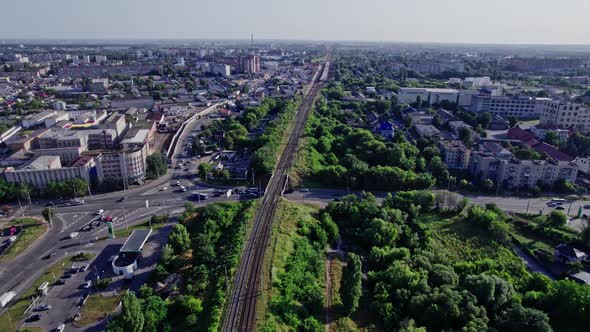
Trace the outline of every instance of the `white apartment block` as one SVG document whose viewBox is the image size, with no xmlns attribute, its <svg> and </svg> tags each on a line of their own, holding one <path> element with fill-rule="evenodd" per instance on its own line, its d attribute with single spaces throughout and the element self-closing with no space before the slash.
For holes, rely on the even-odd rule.
<svg viewBox="0 0 590 332">
<path fill-rule="evenodd" d="M 77 178 L 81 178 L 90 181 L 90 171 L 94 164 L 94 159 L 89 156 L 84 156 L 80 158 L 70 167 L 62 167 L 61 161 L 59 156 L 40 156 L 27 165 L 17 170 L 11 167 L 6 169 L 4 176 L 7 182 L 22 184 L 26 183 L 38 188 L 43 188 L 52 182 L 57 182 Z"/>
<path fill-rule="evenodd" d="M 586 132 L 590 131 L 590 109 L 580 104 L 567 101 L 553 100 L 547 100 L 542 103 L 543 111 L 540 118 L 540 124 L 544 126 L 554 126 L 563 129 L 570 128 Z"/>
<path fill-rule="evenodd" d="M 551 100 L 548 98 L 539 98 L 523 96 L 495 96 L 480 94 L 472 97 L 471 101 L 470 110 L 477 113 L 487 112 L 506 118 L 512 116 L 519 118 L 539 118 L 543 110 L 543 103 Z"/>
<path fill-rule="evenodd" d="M 467 106 L 471 105 L 471 98 L 479 93 L 475 90 L 462 90 L 452 89 L 430 88 L 400 88 L 398 92 L 398 102 L 402 104 L 410 104 L 416 102 L 419 96 L 424 104 L 428 103 L 431 104 L 438 103 L 445 101 L 458 104 L 458 106 Z"/>
<path fill-rule="evenodd" d="M 510 188 L 532 187 L 540 183 L 550 185 L 558 180 L 563 179 L 573 183 L 575 182 L 578 170 L 576 165 L 571 162 L 547 160 L 519 160 L 514 158 L 507 161 L 501 162 L 498 172 L 498 179 L 503 186 Z"/>
</svg>

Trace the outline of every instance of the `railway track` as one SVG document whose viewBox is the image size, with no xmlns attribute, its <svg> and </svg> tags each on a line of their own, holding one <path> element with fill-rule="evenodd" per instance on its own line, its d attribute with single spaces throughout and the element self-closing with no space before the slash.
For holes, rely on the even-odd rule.
<svg viewBox="0 0 590 332">
<path fill-rule="evenodd" d="M 276 170 L 269 180 L 261 205 L 255 219 L 255 223 L 244 250 L 237 273 L 236 273 L 229 302 L 226 309 L 223 327 L 223 332 L 238 331 L 254 331 L 256 326 L 256 307 L 257 299 L 260 293 L 260 279 L 266 248 L 268 244 L 272 227 L 272 223 L 282 191 L 298 145 L 299 139 L 303 132 L 307 118 L 312 108 L 315 99 L 323 84 L 328 79 L 329 61 L 321 66 L 321 72 L 315 75 L 311 87 L 299 106 L 295 118 L 294 126 L 285 148 L 280 156 Z"/>
</svg>

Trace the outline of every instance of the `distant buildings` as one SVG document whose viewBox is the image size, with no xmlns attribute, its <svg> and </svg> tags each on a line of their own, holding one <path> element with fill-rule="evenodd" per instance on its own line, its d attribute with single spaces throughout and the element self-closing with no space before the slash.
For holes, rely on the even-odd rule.
<svg viewBox="0 0 590 332">
<path fill-rule="evenodd" d="M 90 172 L 94 164 L 93 158 L 88 156 L 81 156 L 75 163 L 68 167 L 62 167 L 61 161 L 59 156 L 52 156 L 47 155 L 40 156 L 27 165 L 17 170 L 11 167 L 7 168 L 4 173 L 5 179 L 9 182 L 22 184 L 26 183 L 38 188 L 46 187 L 51 182 L 56 182 L 76 178 L 81 178 L 90 181 Z"/>
<path fill-rule="evenodd" d="M 96 79 L 92 79 L 89 85 L 89 90 L 94 93 L 102 94 L 106 94 L 108 92 L 108 88 L 109 80 L 106 78 L 94 78 Z"/>
</svg>

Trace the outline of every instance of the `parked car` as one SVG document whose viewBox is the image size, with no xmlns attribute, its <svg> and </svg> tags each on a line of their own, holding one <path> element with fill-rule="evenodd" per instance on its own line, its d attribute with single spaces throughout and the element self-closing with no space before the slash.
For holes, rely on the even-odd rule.
<svg viewBox="0 0 590 332">
<path fill-rule="evenodd" d="M 35 311 L 44 311 L 49 310 L 53 307 L 51 305 L 47 304 L 43 304 L 38 306 L 35 308 Z"/>
<path fill-rule="evenodd" d="M 55 331 L 58 332 L 63 332 L 65 328 L 65 325 L 63 324 L 59 324 L 61 325 L 57 325 L 59 326 L 55 328 Z"/>
<path fill-rule="evenodd" d="M 79 234 L 78 232 L 73 232 L 69 234 L 69 238 L 71 239 L 75 239 Z"/>
<path fill-rule="evenodd" d="M 90 289 L 92 286 L 92 281 L 90 280 L 88 280 L 83 286 L 84 289 Z"/>
<path fill-rule="evenodd" d="M 89 266 L 87 265 L 83 265 L 78 268 L 78 272 L 83 272 L 87 271 Z"/>
<path fill-rule="evenodd" d="M 79 311 L 78 314 L 77 312 L 73 318 L 74 321 L 79 321 L 81 319 L 81 315 Z"/>
<path fill-rule="evenodd" d="M 29 316 L 27 320 L 27 321 L 31 322 L 40 320 L 41 316 L 40 314 L 34 314 L 30 316 Z"/>
<path fill-rule="evenodd" d="M 53 284 L 58 285 L 64 285 L 65 283 L 65 279 L 59 279 Z"/>
</svg>

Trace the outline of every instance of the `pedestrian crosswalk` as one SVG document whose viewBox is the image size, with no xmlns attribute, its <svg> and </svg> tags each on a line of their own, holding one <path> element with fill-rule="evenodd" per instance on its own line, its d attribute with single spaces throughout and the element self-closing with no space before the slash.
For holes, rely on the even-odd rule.
<svg viewBox="0 0 590 332">
<path fill-rule="evenodd" d="M 60 229 L 61 233 L 79 232 L 86 226 L 93 224 L 92 231 L 106 228 L 106 224 L 101 222 L 101 216 L 95 213 L 89 212 L 62 212 L 56 214 L 56 220 L 61 224 Z M 153 206 L 149 207 L 123 209 L 123 207 L 115 209 L 105 209 L 102 215 L 105 217 L 110 217 L 113 223 L 115 228 L 125 227 L 125 223 L 132 223 L 141 220 L 145 220 L 154 215 L 164 213 L 166 208 L 165 206 Z M 86 228 L 87 231 L 92 229 Z"/>
</svg>

